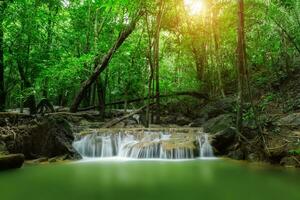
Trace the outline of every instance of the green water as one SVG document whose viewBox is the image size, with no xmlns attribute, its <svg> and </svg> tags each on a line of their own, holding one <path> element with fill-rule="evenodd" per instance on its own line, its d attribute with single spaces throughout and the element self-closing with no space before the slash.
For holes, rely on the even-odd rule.
<svg viewBox="0 0 300 200">
<path fill-rule="evenodd" d="M 21 169 L 3 172 L 0 172 L 0 200 L 99 200 L 107 200 L 112 199 L 121 200 L 158 200 L 162 199 L 171 200 L 190 200 L 188 199 L 220 200 L 300 200 L 300 173 L 296 171 L 291 171 L 275 169 L 254 169 L 248 166 L 223 160 L 194 160 L 190 161 L 179 162 L 157 161 L 106 161 L 73 163 L 32 166 L 26 166 Z"/>
</svg>

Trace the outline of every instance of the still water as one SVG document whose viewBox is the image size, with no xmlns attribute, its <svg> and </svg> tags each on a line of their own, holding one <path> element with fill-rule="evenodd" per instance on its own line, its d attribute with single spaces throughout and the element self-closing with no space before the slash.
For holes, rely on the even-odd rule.
<svg viewBox="0 0 300 200">
<path fill-rule="evenodd" d="M 116 160 L 108 160 L 45 165 L 31 166 L 26 166 L 21 169 L 8 171 L 4 172 L 0 172 L 0 200 L 7 200 L 107 200 L 111 199 L 122 200 L 188 200 L 192 199 L 217 200 L 300 200 L 300 171 L 290 171 L 281 169 L 259 168 L 255 168 L 242 164 L 224 160 L 198 160 L 179 161 L 135 160 L 128 161 Z"/>
</svg>

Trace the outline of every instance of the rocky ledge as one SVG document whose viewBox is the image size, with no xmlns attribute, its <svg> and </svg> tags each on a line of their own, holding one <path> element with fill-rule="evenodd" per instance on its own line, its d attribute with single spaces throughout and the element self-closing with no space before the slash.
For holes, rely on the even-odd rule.
<svg viewBox="0 0 300 200">
<path fill-rule="evenodd" d="M 74 160 L 82 158 L 74 149 L 72 145 L 74 138 L 70 124 L 63 118 L 59 116 L 54 116 L 34 117 L 16 114 L 10 114 L 4 113 L 0 115 L 1 128 L 0 126 L 0 155 L 15 154 L 22 154 L 26 160 L 31 160 L 43 158 L 49 158 L 49 160 L 58 160 L 55 158 L 63 158 L 63 160 Z M 4 156 L 2 160 L 9 160 L 9 158 L 15 158 L 15 156 Z M 0 163 L 0 168 L 5 168 L 4 161 Z M 21 160 L 19 155 L 18 159 Z"/>
<path fill-rule="evenodd" d="M 0 154 L 0 170 L 5 170 L 10 169 L 19 168 L 23 165 L 24 161 L 25 158 L 23 154 L 10 154 L 12 155 L 7 155 L 1 156 Z"/>
</svg>

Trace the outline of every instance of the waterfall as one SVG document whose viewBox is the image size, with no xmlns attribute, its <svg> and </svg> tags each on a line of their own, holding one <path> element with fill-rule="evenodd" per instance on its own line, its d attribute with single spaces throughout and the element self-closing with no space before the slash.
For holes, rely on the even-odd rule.
<svg viewBox="0 0 300 200">
<path fill-rule="evenodd" d="M 123 132 L 111 134 L 109 133 L 94 133 L 82 137 L 73 143 L 74 148 L 84 157 L 115 157 L 132 158 L 139 159 L 137 158 L 158 159 L 188 159 L 198 157 L 213 157 L 213 150 L 209 142 L 207 133 L 194 136 L 187 136 L 184 134 L 179 134 L 173 135 L 169 133 L 145 131 L 143 134 L 136 134 Z"/>
<path fill-rule="evenodd" d="M 203 134 L 205 135 L 198 136 L 199 151 L 200 157 L 214 157 L 213 150 L 213 149 L 209 142 L 208 138 L 208 134 Z"/>
</svg>

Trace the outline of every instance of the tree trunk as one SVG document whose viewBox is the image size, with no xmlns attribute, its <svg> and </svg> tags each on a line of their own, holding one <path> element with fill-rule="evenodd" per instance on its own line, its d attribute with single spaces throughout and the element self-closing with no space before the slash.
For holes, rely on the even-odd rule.
<svg viewBox="0 0 300 200">
<path fill-rule="evenodd" d="M 243 109 L 244 99 L 245 75 L 246 61 L 245 52 L 246 54 L 245 46 L 244 25 L 244 1 L 242 0 L 238 0 L 238 38 L 237 53 L 237 57 L 238 77 L 238 99 L 237 120 L 237 128 L 240 133 L 242 133 L 242 129 Z"/>
<path fill-rule="evenodd" d="M 99 75 L 107 68 L 111 59 L 114 54 L 118 49 L 134 30 L 137 22 L 139 19 L 139 15 L 137 18 L 133 19 L 133 20 L 120 34 L 118 38 L 111 48 L 107 53 L 102 59 L 101 63 L 97 65 L 97 66 L 92 74 L 89 78 L 89 79 L 85 81 L 82 85 L 80 90 L 73 103 L 70 109 L 70 112 L 77 112 L 79 106 L 86 92 L 90 87 L 96 80 Z M 98 60 L 98 57 L 95 59 Z"/>
<path fill-rule="evenodd" d="M 105 87 L 102 82 L 101 77 L 96 81 L 97 87 L 98 103 L 99 111 L 101 118 L 104 119 L 105 115 L 105 90 L 104 86 Z"/>
<path fill-rule="evenodd" d="M 224 91 L 222 79 L 221 72 L 221 67 L 220 56 L 221 58 L 219 47 L 219 32 L 218 19 L 217 17 L 218 11 L 214 11 L 212 15 L 212 25 L 213 35 L 215 46 L 215 63 L 217 72 L 218 86 L 220 88 L 218 88 L 223 98 L 224 96 L 225 98 L 225 93 Z"/>
<path fill-rule="evenodd" d="M 47 5 L 48 11 L 48 18 L 46 30 L 47 30 L 47 38 L 46 47 L 45 60 L 49 61 L 51 56 L 51 54 L 50 56 L 52 46 L 53 24 L 52 18 L 53 18 L 52 14 L 53 10 L 53 2 L 49 1 Z M 48 97 L 48 81 L 47 76 L 44 81 L 44 85 L 42 91 L 42 93 L 43 97 L 47 99 Z"/>
<path fill-rule="evenodd" d="M 30 94 L 25 100 L 24 102 L 24 106 L 29 107 L 30 113 L 31 114 L 35 114 L 37 113 L 35 97 L 34 94 Z M 31 84 L 27 78 L 26 77 L 24 70 L 20 61 L 17 61 L 18 70 L 19 72 L 21 81 L 23 82 L 24 88 L 25 89 L 31 88 Z"/>
<path fill-rule="evenodd" d="M 160 123 L 160 86 L 159 81 L 160 77 L 159 74 L 160 70 L 159 61 L 160 60 L 159 55 L 160 38 L 160 34 L 162 18 L 164 6 L 164 4 L 163 0 L 160 0 L 159 3 L 159 9 L 157 14 L 156 21 L 157 22 L 156 27 L 154 39 L 154 45 L 153 49 L 154 53 L 153 57 L 154 61 L 153 62 L 155 70 L 155 74 L 156 74 L 155 78 L 156 84 L 156 101 L 156 123 Z"/>
<path fill-rule="evenodd" d="M 4 52 L 3 47 L 4 49 L 4 32 L 3 27 L 4 11 L 6 6 L 5 2 L 2 2 L 0 9 L 0 112 L 5 110 L 5 104 L 6 94 L 4 86 Z"/>
</svg>

